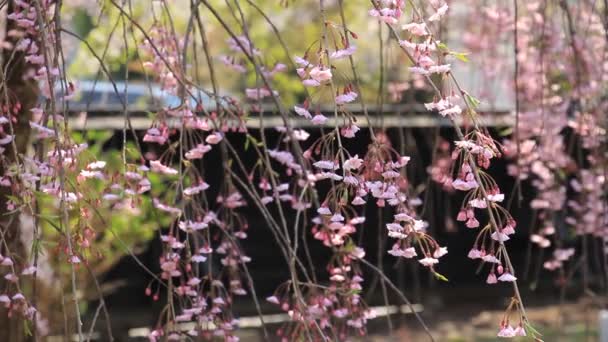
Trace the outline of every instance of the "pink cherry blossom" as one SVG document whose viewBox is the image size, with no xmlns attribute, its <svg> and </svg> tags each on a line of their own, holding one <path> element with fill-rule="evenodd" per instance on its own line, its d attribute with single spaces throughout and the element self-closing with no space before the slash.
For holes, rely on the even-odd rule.
<svg viewBox="0 0 608 342">
<path fill-rule="evenodd" d="M 428 35 L 427 29 L 426 28 L 426 24 L 422 23 L 410 23 L 402 26 L 402 29 L 408 31 L 412 34 L 418 36 L 423 36 Z"/>
<path fill-rule="evenodd" d="M 439 261 L 435 258 L 428 257 L 418 260 L 423 266 L 430 267 L 438 263 Z"/>
<path fill-rule="evenodd" d="M 316 114 L 312 119 L 312 123 L 316 125 L 321 125 L 325 124 L 328 119 L 324 115 L 320 114 Z"/>
<path fill-rule="evenodd" d="M 515 337 L 516 335 L 516 333 L 513 327 L 509 325 L 502 327 L 500 331 L 499 331 L 497 335 L 498 337 L 507 338 Z"/>
<path fill-rule="evenodd" d="M 168 166 L 164 165 L 159 160 L 155 160 L 150 162 L 151 171 L 167 175 L 177 175 L 179 171 Z"/>
<path fill-rule="evenodd" d="M 513 282 L 518 279 L 510 273 L 509 272 L 505 272 L 499 277 L 498 278 L 499 281 L 508 282 Z"/>
<path fill-rule="evenodd" d="M 314 66 L 309 72 L 310 77 L 314 80 L 321 84 L 327 82 L 332 79 L 332 74 L 330 69 L 328 68 L 323 67 L 319 66 Z"/>
</svg>

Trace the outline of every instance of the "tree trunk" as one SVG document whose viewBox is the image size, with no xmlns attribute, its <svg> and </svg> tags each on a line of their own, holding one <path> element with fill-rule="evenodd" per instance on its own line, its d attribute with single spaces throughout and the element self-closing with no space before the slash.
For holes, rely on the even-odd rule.
<svg viewBox="0 0 608 342">
<path fill-rule="evenodd" d="M 1 75 L 0 94 L 1 114 L 12 121 L 13 133 L 8 124 L 2 126 L 5 133 L 14 135 L 14 144 L 3 145 L 5 149 L 0 158 L 0 175 L 3 176 L 10 167 L 20 162 L 20 158 L 26 152 L 30 136 L 30 129 L 31 109 L 35 107 L 38 99 L 38 86 L 35 80 L 24 80 L 23 77 L 32 66 L 26 61 L 24 52 L 5 48 L 2 54 L 2 69 L 7 71 L 5 75 Z M 18 196 L 20 185 L 14 176 L 11 180 L 13 183 L 12 187 L 0 187 L 0 227 L 4 240 L 0 247 L 0 254 L 12 257 L 17 275 L 27 260 L 27 250 L 21 238 L 21 222 L 18 212 L 10 214 L 7 208 L 8 195 Z M 0 341 L 19 342 L 25 340 L 24 319 L 18 313 L 7 319 L 7 311 L 2 304 L 0 308 Z M 5 41 L 14 46 L 18 40 L 8 33 L 22 30 L 11 20 L 6 20 Z M 9 269 L 3 267 L 0 277 L 0 291 L 6 291 L 8 284 L 4 277 Z M 11 14 L 16 7 L 13 1 L 8 0 L 7 15 Z M 7 295 L 14 294 L 14 289 L 10 291 Z"/>
</svg>

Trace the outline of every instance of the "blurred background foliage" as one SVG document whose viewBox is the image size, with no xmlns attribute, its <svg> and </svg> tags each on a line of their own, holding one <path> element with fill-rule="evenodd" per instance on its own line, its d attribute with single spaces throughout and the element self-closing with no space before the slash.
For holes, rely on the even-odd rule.
<svg viewBox="0 0 608 342">
<path fill-rule="evenodd" d="M 171 218 L 165 215 L 156 215 L 150 196 L 129 196 L 122 192 L 114 192 L 122 198 L 110 204 L 108 200 L 100 204 L 99 199 L 106 189 L 122 182 L 123 177 L 117 176 L 127 170 L 136 170 L 137 165 L 123 163 L 124 157 L 128 160 L 138 160 L 141 156 L 132 142 L 127 142 L 126 155 L 120 150 L 105 147 L 115 132 L 88 130 L 85 135 L 81 132 L 72 132 L 71 136 L 75 144 L 88 144 L 87 148 L 73 166 L 67 169 L 66 178 L 68 192 L 76 190 L 76 184 L 83 201 L 79 201 L 69 208 L 69 219 L 71 231 L 79 246 L 74 246 L 75 255 L 80 261 L 78 265 L 81 296 L 88 299 L 98 298 L 97 290 L 90 273 L 98 277 L 110 270 L 123 256 L 140 254 L 160 228 L 169 226 Z M 40 224 L 42 228 L 43 244 L 40 254 L 51 253 L 64 256 L 64 258 L 49 258 L 52 268 L 57 273 L 53 276 L 69 277 L 70 267 L 66 260 L 69 256 L 64 251 L 65 236 L 58 216 L 59 200 L 57 196 L 41 193 L 37 194 L 40 207 Z M 79 171 L 86 168 L 88 164 L 97 161 L 106 161 L 105 174 L 112 176 L 102 179 L 91 178 L 84 180 L 78 178 Z M 162 191 L 170 193 L 171 189 L 162 189 L 160 177 L 151 173 L 148 178 L 151 183 L 154 192 Z M 62 286 L 70 287 L 66 277 Z M 136 199 L 137 205 L 132 204 Z"/>
<path fill-rule="evenodd" d="M 290 62 L 296 56 L 303 56 L 309 49 L 312 55 L 319 50 L 322 26 L 318 14 L 318 1 L 294 1 L 287 4 L 276 1 L 237 1 L 248 25 L 247 30 L 255 47 L 262 52 L 260 59 L 269 70 L 277 63 L 288 65 L 288 70 L 275 76 L 273 85 L 288 106 L 302 102 L 306 97 L 306 92 Z M 129 80 L 136 81 L 153 80 L 155 75 L 146 75 L 142 67 L 142 59 L 147 60 L 151 56 L 142 56 L 139 47 L 144 40 L 141 30 L 122 17 L 119 11 L 110 0 L 102 0 L 100 4 L 81 0 L 64 5 L 64 18 L 69 20 L 73 31 L 86 41 L 107 66 L 115 80 L 125 79 L 125 68 L 129 67 Z M 354 57 L 366 102 L 375 104 L 378 99 L 378 88 L 381 64 L 379 32 L 381 25 L 370 19 L 367 13 L 368 6 L 356 2 L 344 1 L 344 9 L 348 28 L 356 33 L 357 39 L 349 38 L 352 44 L 357 45 L 357 52 Z M 200 5 L 201 18 L 206 31 L 222 94 L 242 98 L 245 88 L 256 88 L 255 72 L 238 73 L 222 64 L 220 56 L 224 55 L 236 58 L 244 63 L 251 72 L 254 68 L 244 60 L 244 55 L 229 50 L 227 41 L 229 37 L 219 23 L 204 6 Z M 125 8 L 147 33 L 155 21 L 172 20 L 178 36 L 183 37 L 187 29 L 191 6 L 189 0 L 166 1 L 132 0 Z M 90 51 L 86 44 L 66 34 L 64 38 L 68 43 L 66 48 L 69 76 L 77 81 L 96 78 L 105 79 L 98 61 Z M 407 64 L 403 56 L 396 51 L 396 44 L 388 44 L 388 33 L 385 27 L 382 31 L 383 53 L 385 80 L 398 83 L 401 77 L 406 78 Z M 188 53 L 189 75 L 198 72 L 201 87 L 211 89 L 208 70 L 201 46 L 200 35 L 195 33 L 195 40 L 188 45 L 197 46 L 198 66 L 193 58 L 192 48 Z M 338 0 L 326 2 L 330 44 L 331 48 L 343 48 L 340 35 L 342 31 Z M 237 35 L 243 33 L 233 13 L 238 12 L 234 1 L 215 0 L 210 2 Z M 336 61 L 334 73 L 340 87 L 354 82 L 348 59 Z M 270 24 L 260 12 L 261 11 L 269 18 L 288 46 L 287 54 Z M 312 99 L 317 102 L 329 102 L 330 98 L 321 98 L 320 91 L 310 88 Z M 169 17 L 162 7 L 164 2 L 168 6 Z M 127 35 L 123 34 L 123 27 L 127 27 Z"/>
</svg>

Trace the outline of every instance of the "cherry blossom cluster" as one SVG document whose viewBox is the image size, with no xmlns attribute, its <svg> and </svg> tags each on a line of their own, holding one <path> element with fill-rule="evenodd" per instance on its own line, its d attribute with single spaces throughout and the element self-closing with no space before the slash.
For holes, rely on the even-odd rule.
<svg viewBox="0 0 608 342">
<path fill-rule="evenodd" d="M 330 287 L 321 289 L 313 287 L 305 291 L 313 293 L 304 300 L 317 303 L 321 300 L 322 306 L 313 305 L 314 315 L 299 308 L 298 301 L 288 295 L 287 286 L 281 288 L 267 300 L 279 305 L 293 317 L 297 318 L 298 323 L 290 325 L 279 332 L 280 337 L 292 339 L 318 329 L 343 340 L 348 336 L 346 328 L 364 333 L 366 320 L 374 314 L 366 308 L 359 294 L 363 280 L 357 261 L 365 256 L 365 251 L 360 247 L 356 246 L 352 237 L 358 226 L 365 222 L 365 218 L 357 214 L 357 208 L 372 200 L 380 207 L 390 206 L 396 209 L 395 222 L 386 225 L 388 235 L 397 240 L 388 254 L 409 258 L 417 256 L 416 247 L 421 254 L 420 263 L 432 269 L 440 257 L 447 253 L 447 249 L 440 246 L 432 237 L 425 233 L 426 223 L 415 218 L 414 199 L 408 199 L 408 183 L 403 174 L 410 157 L 401 156 L 391 146 L 387 136 L 380 132 L 372 133 L 372 140 L 364 157 L 349 154 L 341 142 L 341 138 L 354 138 L 359 130 L 344 104 L 356 102 L 358 97 L 356 84 L 348 83 L 339 91 L 336 86 L 339 80 L 335 79 L 332 71 L 338 67 L 332 63 L 345 57 L 352 59 L 355 49 L 347 38 L 347 34 L 356 39 L 357 34 L 344 28 L 344 35 L 341 31 L 335 35 L 341 37 L 335 51 L 329 51 L 324 43 L 329 35 L 325 33 L 316 54 L 309 52 L 302 57 L 296 57 L 297 72 L 304 86 L 335 91 L 335 114 L 345 119 L 347 124 L 314 142 L 304 153 L 304 158 L 310 160 L 315 169 L 314 182 L 329 181 L 332 185 L 317 211 L 318 216 L 313 219 L 312 234 L 334 252 L 328 267 Z M 312 99 L 308 98 L 303 105 L 294 106 L 295 114 L 311 120 L 315 124 L 324 124 L 328 119 L 320 113 L 311 114 Z M 287 165 L 293 162 L 291 154 L 283 154 L 282 163 Z M 326 25 L 326 29 L 337 29 L 338 25 Z"/>
<path fill-rule="evenodd" d="M 438 22 L 447 12 L 449 7 L 441 1 L 428 1 L 434 14 L 425 19 L 422 15 L 423 11 L 411 5 L 413 21 L 402 25 L 401 29 L 405 32 L 406 39 L 400 40 L 399 45 L 413 65 L 410 69 L 411 74 L 424 76 L 435 93 L 434 102 L 424 104 L 427 110 L 437 112 L 453 121 L 459 140 L 455 141 L 455 148 L 452 154 L 452 159 L 455 164 L 453 171 L 457 177 L 448 182 L 441 176 L 443 184 L 466 193 L 462 206 L 456 220 L 464 222 L 467 227 L 474 229 L 481 227 L 469 257 L 490 265 L 490 272 L 486 282 L 492 284 L 499 280 L 513 283 L 514 307 L 519 314 L 524 325 L 529 328 L 522 300 L 508 253 L 504 243 L 515 231 L 516 222 L 508 211 L 498 204 L 505 198 L 494 180 L 483 170 L 489 167 L 492 159 L 502 157 L 502 150 L 487 131 L 480 128 L 476 117 L 475 108 L 480 102 L 462 89 L 451 72 L 451 64 L 445 62 L 446 58 L 458 54 L 453 52 L 444 44 L 437 40 L 429 23 Z M 463 133 L 455 120 L 460 118 L 464 112 L 473 125 Z M 482 226 L 476 214 L 477 209 L 483 210 L 489 219 L 486 225 Z M 394 35 L 399 35 L 394 26 L 399 20 L 384 20 Z M 439 74 L 446 83 L 442 85 L 431 78 L 432 74 Z M 435 178 L 440 178 L 440 173 L 448 167 L 435 168 Z M 374 3 L 377 12 L 383 4 Z M 498 336 L 503 337 L 504 324 Z"/>
<path fill-rule="evenodd" d="M 232 99 L 227 99 L 226 109 L 218 114 L 220 108 L 208 113 L 195 95 L 200 90 L 191 86 L 180 59 L 174 58 L 183 48 L 179 39 L 169 30 L 159 25 L 150 33 L 150 39 L 145 41 L 142 48 L 153 58 L 146 65 L 163 86 L 163 91 L 180 96 L 182 100 L 178 107 L 163 108 L 157 113 L 155 123 L 146 133 L 143 140 L 163 147 L 174 143 L 159 156 L 151 155 L 149 170 L 159 175 L 175 186 L 177 191 L 165 198 L 153 198 L 154 208 L 173 218 L 168 233 L 161 235 L 164 251 L 160 258 L 160 281 L 169 287 L 168 302 L 173 303 L 174 296 L 181 305 L 170 310 L 177 310 L 176 316 L 168 316 L 149 336 L 152 341 L 163 337 L 178 338 L 183 334 L 206 337 L 219 336 L 227 340 L 239 340 L 233 335 L 238 322 L 232 315 L 231 308 L 235 296 L 248 295 L 248 286 L 243 281 L 243 266 L 251 260 L 242 250 L 239 241 L 247 238 L 248 222 L 238 209 L 248 204 L 228 176 L 212 207 L 206 192 L 210 187 L 197 165 L 213 149 L 221 149 L 226 132 L 246 132 L 241 110 Z M 176 329 L 164 329 L 180 322 L 196 322 L 196 327 L 186 332 Z M 158 301 L 159 283 L 154 293 L 152 283 L 145 292 Z M 219 272 L 211 261 L 217 257 L 222 267 Z M 237 119 L 237 126 L 228 126 L 226 118 Z M 218 99 L 216 103 L 223 103 L 224 99 Z M 180 129 L 171 130 L 171 125 Z M 241 38 L 240 44 L 247 44 Z M 200 116 L 201 111 L 206 115 Z"/>
<path fill-rule="evenodd" d="M 587 237 L 596 238 L 605 243 L 605 214 L 600 208 L 606 197 L 601 194 L 605 181 L 602 175 L 606 160 L 601 151 L 605 148 L 605 123 L 600 118 L 606 107 L 606 102 L 598 99 L 598 94 L 605 92 L 606 68 L 602 51 L 606 50 L 605 31 L 601 16 L 591 3 L 564 3 L 554 6 L 540 2 L 525 3 L 519 3 L 516 17 L 514 8 L 497 5 L 484 7 L 482 24 L 478 32 L 472 32 L 465 42 L 471 51 L 484 56 L 482 66 L 485 73 L 495 75 L 501 63 L 508 69 L 514 68 L 501 50 L 487 48 L 497 40 L 511 42 L 515 45 L 517 67 L 513 72 L 516 76 L 512 83 L 515 98 L 519 105 L 519 122 L 514 135 L 505 143 L 512 161 L 508 171 L 523 184 L 530 184 L 536 190 L 530 205 L 535 214 L 530 242 L 540 249 L 555 248 L 542 254 L 547 258 L 543 263 L 545 269 L 565 271 L 571 265 L 568 261 L 576 254 L 576 241 L 568 236 L 578 236 L 584 245 Z M 549 11 L 558 11 L 564 15 L 565 23 L 549 15 Z"/>
</svg>

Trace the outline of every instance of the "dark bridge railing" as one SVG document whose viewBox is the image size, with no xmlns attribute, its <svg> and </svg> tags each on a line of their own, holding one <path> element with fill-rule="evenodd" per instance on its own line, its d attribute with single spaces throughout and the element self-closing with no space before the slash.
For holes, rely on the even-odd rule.
<svg viewBox="0 0 608 342">
<path fill-rule="evenodd" d="M 449 119 L 442 116 L 435 112 L 429 112 L 421 105 L 383 105 L 382 110 L 383 115 L 377 115 L 379 109 L 374 106 L 368 108 L 371 127 L 425 127 L 448 126 L 452 125 Z M 121 130 L 125 124 L 125 114 L 123 108 L 95 108 L 87 111 L 70 109 L 68 117 L 70 127 L 75 130 L 96 129 Z M 263 125 L 265 129 L 272 128 L 283 125 L 283 120 L 274 106 L 263 107 L 263 113 L 254 112 L 246 117 L 246 127 L 253 129 L 258 129 L 262 126 L 261 115 L 263 115 Z M 481 125 L 491 127 L 505 127 L 514 125 L 515 118 L 513 112 L 507 110 L 481 109 L 479 116 Z M 154 110 L 129 109 L 128 113 L 132 128 L 136 130 L 144 130 L 151 127 Z M 358 126 L 363 127 L 368 126 L 368 121 L 365 117 L 359 105 L 352 105 L 344 108 L 355 118 Z M 320 127 L 309 120 L 298 116 L 292 112 L 288 117 L 293 127 L 304 128 Z M 332 127 L 343 124 L 345 119 L 341 117 L 335 120 L 333 108 L 321 108 L 321 112 L 329 119 L 321 126 Z M 169 118 L 168 125 L 175 127 L 180 127 L 179 118 Z M 468 120 L 457 118 L 456 122 L 461 125 L 466 125 Z M 239 124 L 233 119 L 233 125 Z M 229 118 L 227 124 L 232 124 Z M 82 116 L 83 111 L 87 116 Z"/>
</svg>

